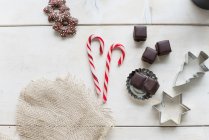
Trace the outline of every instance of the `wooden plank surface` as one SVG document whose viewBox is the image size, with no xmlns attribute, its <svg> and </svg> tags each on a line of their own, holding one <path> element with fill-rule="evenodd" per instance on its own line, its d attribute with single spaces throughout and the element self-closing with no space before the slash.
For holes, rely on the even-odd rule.
<svg viewBox="0 0 209 140">
<path fill-rule="evenodd" d="M 105 53 L 112 43 L 120 42 L 125 45 L 127 53 L 124 63 L 119 69 L 116 63 L 120 53 L 116 51 L 113 55 L 113 60 L 111 65 L 108 101 L 107 106 L 112 109 L 114 118 L 116 119 L 116 125 L 123 126 L 155 126 L 159 125 L 159 118 L 157 113 L 152 109 L 152 105 L 160 101 L 161 97 L 162 91 L 169 91 L 170 94 L 174 95 L 180 92 L 184 93 L 183 100 L 186 105 L 192 109 L 183 119 L 182 125 L 209 125 L 209 107 L 209 90 L 207 89 L 209 74 L 207 74 L 199 80 L 195 81 L 191 84 L 178 92 L 172 91 L 172 85 L 176 75 L 181 66 L 184 61 L 185 53 L 191 51 L 197 54 L 202 50 L 209 53 L 208 46 L 209 27 L 177 26 L 148 26 L 148 40 L 143 43 L 135 43 L 132 38 L 132 34 L 133 26 L 79 26 L 78 33 L 73 39 L 62 39 L 54 35 L 51 27 L 16 27 L 10 28 L 4 27 L 0 28 L 0 39 L 1 43 L 0 48 L 0 89 L 1 93 L 0 104 L 0 124 L 15 124 L 15 112 L 19 94 L 22 89 L 32 80 L 43 78 L 55 79 L 59 76 L 65 76 L 69 73 L 74 75 L 79 79 L 83 80 L 91 89 L 94 89 L 89 69 L 86 53 L 85 43 L 89 35 L 93 33 L 100 35 L 104 38 L 106 46 Z M 125 84 L 126 78 L 131 71 L 140 67 L 145 67 L 150 69 L 158 76 L 161 86 L 156 95 L 152 99 L 145 103 L 140 103 L 132 99 L 127 92 Z M 146 46 L 154 47 L 155 42 L 164 39 L 170 39 L 173 51 L 169 56 L 163 57 L 159 57 L 153 65 L 147 65 L 140 60 L 142 54 Z M 101 57 L 98 55 L 98 50 L 95 45 L 94 53 L 96 57 L 96 64 L 98 68 L 99 78 L 103 80 L 105 56 Z"/>
<path fill-rule="evenodd" d="M 71 14 L 75 17 L 79 19 L 79 24 L 209 24 L 209 11 L 203 10 L 197 7 L 193 4 L 191 0 L 176 0 L 174 1 L 168 0 L 120 0 L 84 0 L 67 0 L 67 4 L 71 9 Z M 50 25 L 47 20 L 47 16 L 43 13 L 43 9 L 47 4 L 49 0 L 12 0 L 12 2 L 7 0 L 0 0 L 0 15 L 1 19 L 0 22 L 0 26 L 19 25 Z"/>
<path fill-rule="evenodd" d="M 94 0 L 67 0 L 67 5 L 71 8 L 71 12 L 73 16 L 79 19 L 78 33 L 74 38 L 68 39 L 61 39 L 51 28 L 47 20 L 47 16 L 43 13 L 43 9 L 47 4 L 49 0 L 14 0 L 10 1 L 6 0 L 0 0 L 0 39 L 1 43 L 0 48 L 0 127 L 0 133 L 14 137 L 18 137 L 15 127 L 15 113 L 19 95 L 21 90 L 32 80 L 36 80 L 41 78 L 54 79 L 58 77 L 64 77 L 70 73 L 86 84 L 90 89 L 94 89 L 90 73 L 86 54 L 85 43 L 89 35 L 93 33 L 100 35 L 104 38 L 106 46 L 105 50 L 106 52 L 111 44 L 118 42 L 125 45 L 127 52 L 127 56 L 122 66 L 118 68 L 116 62 L 120 54 L 119 52 L 114 52 L 111 66 L 109 91 L 107 107 L 111 108 L 112 114 L 116 121 L 116 126 L 107 137 L 107 140 L 137 140 L 139 139 L 154 140 L 183 140 L 187 139 L 196 140 L 207 140 L 209 136 L 208 129 L 209 131 L 209 104 L 208 73 L 200 79 L 179 90 L 172 90 L 172 84 L 176 74 L 184 60 L 184 55 L 187 51 L 191 51 L 197 54 L 203 50 L 209 54 L 209 42 L 208 38 L 209 34 L 209 11 L 203 10 L 197 7 L 189 0 L 177 0 L 173 1 L 163 0 Z M 157 93 L 152 99 L 147 102 L 142 103 L 132 99 L 128 94 L 126 90 L 125 83 L 126 78 L 131 71 L 140 67 L 146 67 L 154 71 L 158 77 L 161 86 Z M 158 113 L 152 109 L 152 105 L 161 100 L 162 91 L 166 91 L 173 96 L 183 92 L 183 102 L 192 109 L 188 114 L 184 116 L 180 127 L 160 127 Z M 141 56 L 146 46 L 154 47 L 156 41 L 170 39 L 173 51 L 169 56 L 159 57 L 153 65 L 150 66 L 140 61 Z M 155 26 L 148 26 L 148 41 L 141 43 L 135 43 L 132 38 L 133 24 L 152 24 Z M 105 56 L 101 57 L 95 43 L 94 52 L 99 73 L 99 79 L 103 79 Z M 206 62 L 209 66 L 209 61 Z M 173 26 L 165 25 L 168 24 Z"/>
<path fill-rule="evenodd" d="M 184 128 L 184 127 L 179 128 L 167 127 L 164 128 L 160 127 L 155 128 L 151 127 L 141 128 L 136 127 L 133 127 L 129 128 L 116 128 L 108 135 L 107 140 L 140 140 L 138 139 L 154 140 L 152 139 L 159 140 L 182 140 L 188 139 L 197 140 L 208 140 L 208 128 L 202 127 L 198 128 L 194 127 L 188 127 Z"/>
<path fill-rule="evenodd" d="M 156 0 L 151 0 L 150 4 L 152 16 L 152 22 L 158 24 L 207 24 L 208 26 L 209 22 L 209 11 L 201 9 L 195 5 L 192 1 L 193 0 Z"/>
<path fill-rule="evenodd" d="M 95 0 L 67 0 L 67 4 L 71 9 L 71 14 L 75 17 L 79 19 L 79 24 L 92 24 L 115 23 L 145 23 L 144 13 L 145 9 L 145 4 L 144 0 L 115 0 L 113 1 L 109 0 L 105 1 Z M 13 0 L 11 5 L 11 2 L 7 0 L 0 0 L 0 14 L 2 18 L 0 22 L 0 25 L 38 25 L 40 24 L 49 25 L 47 18 L 42 9 L 47 6 L 49 0 L 35 0 L 37 1 L 29 0 Z M 7 14 L 4 12 L 7 11 Z M 9 11 L 8 9 L 9 6 Z"/>
<path fill-rule="evenodd" d="M 133 140 L 137 140 L 142 139 L 151 140 L 155 139 L 156 140 L 177 140 L 175 139 L 182 140 L 188 139 L 195 140 L 208 140 L 209 135 L 208 130 L 209 132 L 209 128 L 207 127 L 179 127 L 177 128 L 171 127 L 127 127 L 114 127 L 107 136 L 107 140 L 128 140 L 126 139 Z M 12 137 L 16 139 L 14 140 L 19 140 L 19 138 L 15 129 L 15 127 L 11 126 L 2 126 L 1 125 L 0 130 L 2 133 L 2 134 L 11 136 Z"/>
</svg>

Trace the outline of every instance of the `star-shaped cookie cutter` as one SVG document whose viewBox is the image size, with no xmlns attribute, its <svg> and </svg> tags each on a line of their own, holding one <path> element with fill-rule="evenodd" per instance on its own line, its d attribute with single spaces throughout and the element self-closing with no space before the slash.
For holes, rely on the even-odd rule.
<svg viewBox="0 0 209 140">
<path fill-rule="evenodd" d="M 153 108 L 157 110 L 159 112 L 160 120 L 160 124 L 163 124 L 167 122 L 172 121 L 174 124 L 179 125 L 181 123 L 181 119 L 184 114 L 191 110 L 191 109 L 186 106 L 182 103 L 182 94 L 180 94 L 174 97 L 172 97 L 165 92 L 163 92 L 163 97 L 161 103 L 159 103 L 155 105 L 153 105 Z M 174 110 L 172 110 L 171 107 L 174 108 L 176 109 Z"/>
<path fill-rule="evenodd" d="M 192 79 L 200 78 L 199 77 L 204 75 L 205 73 L 205 72 L 209 71 L 209 69 L 204 63 L 209 57 L 205 52 L 202 51 L 200 52 L 198 57 L 196 57 L 193 53 L 189 52 L 186 54 L 186 58 L 184 63 L 181 69 L 178 73 L 175 79 L 174 83 L 174 87 L 175 87 L 187 84 L 187 83 L 191 82 Z M 186 75 L 185 77 L 184 73 L 186 69 L 186 67 L 188 67 L 187 69 L 188 71 L 193 70 L 193 72 L 195 71 L 195 73 L 193 73 L 189 72 L 190 76 L 186 78 Z"/>
</svg>

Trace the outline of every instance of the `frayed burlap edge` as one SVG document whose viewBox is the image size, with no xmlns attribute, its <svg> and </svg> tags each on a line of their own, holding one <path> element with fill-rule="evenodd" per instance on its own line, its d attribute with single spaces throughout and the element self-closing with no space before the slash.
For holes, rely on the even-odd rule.
<svg viewBox="0 0 209 140">
<path fill-rule="evenodd" d="M 84 92 L 82 98 L 89 102 L 90 106 L 94 109 L 98 116 L 99 116 L 104 119 L 104 120 L 106 124 L 105 126 L 100 127 L 101 132 L 99 136 L 98 140 L 104 140 L 107 134 L 113 127 L 115 123 L 111 115 L 110 116 L 111 112 L 110 109 L 104 107 L 102 103 L 100 102 L 98 102 L 98 98 L 94 96 L 93 92 L 86 88 L 87 87 L 74 77 L 70 76 L 69 75 L 66 79 L 58 78 L 54 81 L 43 79 L 39 81 L 43 81 L 58 82 L 56 81 L 62 82 L 62 84 L 80 86 L 78 87 L 85 89 L 83 90 Z M 27 87 L 24 89 L 23 89 L 20 95 L 19 99 L 19 103 L 17 107 L 16 119 L 17 121 L 17 130 L 21 138 L 21 140 L 33 139 L 35 139 L 30 136 L 32 135 L 26 135 L 28 134 L 24 132 L 29 130 L 26 130 L 25 129 L 25 124 L 21 124 L 24 123 L 21 117 L 25 116 L 27 114 L 24 114 L 25 111 L 23 110 L 27 110 L 27 108 L 23 108 L 23 106 L 22 106 L 25 101 L 25 99 L 27 95 L 26 90 L 27 92 Z M 23 120 L 27 122 L 27 115 Z M 28 85 L 32 84 L 38 81 L 33 81 Z M 31 127 L 33 127 L 32 125 Z M 28 127 L 26 128 L 28 129 Z"/>
</svg>

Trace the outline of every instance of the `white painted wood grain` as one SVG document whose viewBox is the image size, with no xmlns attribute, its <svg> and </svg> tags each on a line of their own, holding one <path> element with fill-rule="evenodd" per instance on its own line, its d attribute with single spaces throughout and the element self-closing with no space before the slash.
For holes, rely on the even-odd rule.
<svg viewBox="0 0 209 140">
<path fill-rule="evenodd" d="M 145 23 L 145 0 L 113 0 L 115 1 L 109 0 L 67 0 L 67 4 L 71 9 L 71 15 L 79 19 L 79 24 L 87 24 L 120 23 Z M 0 0 L 0 15 L 1 19 L 0 21 L 0 25 L 24 25 L 28 24 L 30 25 L 45 24 L 49 25 L 47 17 L 43 12 L 43 8 L 48 5 L 48 0 L 14 0 L 10 1 L 6 0 Z"/>
<path fill-rule="evenodd" d="M 183 140 L 187 139 L 196 140 L 208 140 L 209 136 L 209 132 L 208 134 L 209 128 L 207 127 L 180 127 L 176 128 L 172 127 L 159 127 L 161 128 L 155 127 L 121 127 L 123 128 L 115 127 L 117 128 L 113 128 L 107 136 L 106 140 L 137 140 L 141 139 L 152 140 L 177 140 Z M 1 126 L 0 129 L 0 133 L 14 138 L 18 140 L 19 140 L 15 127 Z"/>
<path fill-rule="evenodd" d="M 0 140 L 5 140 L 5 138 L 11 138 L 13 140 L 19 140 L 19 138 L 18 134 L 16 130 L 16 127 L 14 126 L 0 126 Z"/>
<path fill-rule="evenodd" d="M 32 80 L 43 78 L 54 79 L 59 76 L 65 76 L 69 73 L 75 75 L 78 79 L 82 79 L 91 89 L 94 89 L 87 59 L 85 44 L 89 35 L 93 33 L 100 35 L 104 38 L 106 46 L 105 53 L 111 44 L 119 42 L 125 45 L 127 53 L 124 63 L 119 69 L 116 62 L 119 57 L 120 52 L 113 52 L 113 60 L 111 65 L 109 91 L 107 106 L 112 109 L 114 117 L 116 121 L 116 125 L 131 125 L 135 126 L 146 125 L 159 125 L 159 121 L 158 114 L 152 109 L 152 105 L 160 101 L 162 89 L 174 95 L 184 91 L 184 96 L 183 101 L 191 110 L 183 119 L 182 125 L 209 125 L 209 94 L 208 83 L 209 73 L 202 78 L 194 82 L 189 86 L 177 92 L 172 90 L 172 84 L 176 74 L 183 62 L 184 54 L 188 51 L 193 51 L 196 55 L 199 51 L 203 50 L 209 53 L 208 49 L 209 45 L 208 39 L 209 31 L 209 27 L 177 26 L 148 26 L 148 41 L 140 43 L 135 43 L 132 38 L 132 34 L 133 26 L 79 26 L 78 33 L 73 39 L 62 39 L 55 34 L 51 27 L 16 27 L 10 28 L 0 27 L 0 78 L 0 124 L 15 124 L 15 112 L 19 94 L 22 89 Z M 146 67 L 155 72 L 158 77 L 161 86 L 156 95 L 148 102 L 144 103 L 140 103 L 132 99 L 127 93 L 125 84 L 126 78 L 131 71 L 140 67 Z M 156 42 L 165 39 L 170 39 L 173 52 L 170 55 L 158 58 L 155 63 L 151 66 L 141 62 L 140 58 L 146 46 L 154 47 Z M 103 79 L 105 59 L 106 56 L 99 57 L 99 50 L 97 46 L 93 46 L 97 66 L 100 79 Z"/>
<path fill-rule="evenodd" d="M 197 7 L 189 0 L 133 0 L 71 0 L 67 0 L 67 4 L 71 9 L 71 14 L 75 17 L 79 19 L 79 24 L 144 24 L 148 23 L 159 24 L 209 24 L 209 11 L 201 9 Z M 47 17 L 43 12 L 43 8 L 48 4 L 48 0 L 0 0 L 0 15 L 1 19 L 0 22 L 0 26 L 19 25 L 49 25 Z"/>
<path fill-rule="evenodd" d="M 152 7 L 152 22 L 155 23 L 161 24 L 163 23 L 184 24 L 209 24 L 209 10 L 204 10 L 196 6 L 192 1 L 193 0 L 150 0 L 150 7 Z"/>
<path fill-rule="evenodd" d="M 208 140 L 209 137 L 208 132 L 208 128 L 202 127 L 197 128 L 197 127 L 176 128 L 172 127 L 159 127 L 155 128 L 151 127 L 141 128 L 136 127 L 128 128 L 124 127 L 126 128 L 114 128 L 113 131 L 111 131 L 107 138 L 107 140 L 139 140 L 143 139 L 148 140 L 183 140 L 187 139 L 196 140 Z"/>
</svg>

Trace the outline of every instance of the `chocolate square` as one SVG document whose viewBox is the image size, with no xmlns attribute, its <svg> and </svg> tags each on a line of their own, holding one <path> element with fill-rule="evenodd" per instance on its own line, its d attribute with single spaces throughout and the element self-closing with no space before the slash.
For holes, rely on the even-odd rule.
<svg viewBox="0 0 209 140">
<path fill-rule="evenodd" d="M 157 51 L 149 47 L 147 47 L 144 52 L 142 56 L 142 60 L 148 63 L 152 64 L 155 60 L 157 55 Z"/>
<path fill-rule="evenodd" d="M 159 84 L 158 81 L 155 80 L 151 78 L 147 78 L 145 82 L 144 83 L 144 90 L 151 95 L 154 95 L 158 89 L 159 88 Z"/>
<path fill-rule="evenodd" d="M 165 55 L 170 53 L 172 51 L 171 48 L 169 40 L 162 40 L 164 41 L 160 41 L 156 43 L 155 47 L 157 51 L 159 56 L 161 55 Z"/>
<path fill-rule="evenodd" d="M 145 41 L 147 37 L 147 27 L 145 26 L 134 26 L 134 30 L 133 35 L 134 40 L 138 42 L 141 41 Z"/>
<path fill-rule="evenodd" d="M 135 88 L 139 89 L 143 89 L 144 83 L 144 81 L 148 78 L 146 76 L 140 73 L 137 73 L 137 71 L 131 79 L 130 84 L 134 86 Z"/>
</svg>

